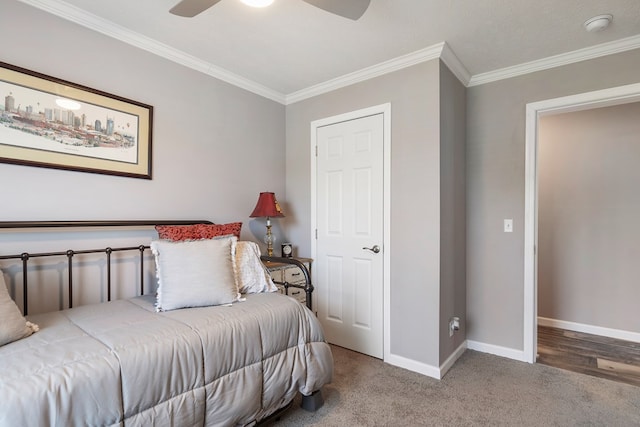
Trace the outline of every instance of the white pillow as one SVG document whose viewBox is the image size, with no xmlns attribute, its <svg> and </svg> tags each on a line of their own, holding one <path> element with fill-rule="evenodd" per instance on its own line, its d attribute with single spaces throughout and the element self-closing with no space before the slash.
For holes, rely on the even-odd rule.
<svg viewBox="0 0 640 427">
<path fill-rule="evenodd" d="M 153 241 L 150 246 L 155 256 L 157 271 L 158 283 L 156 307 L 158 311 L 164 311 L 182 308 L 228 304 L 237 301 L 239 297 L 234 275 L 233 258 L 237 239 L 235 236 L 226 238 L 190 241 L 173 242 L 162 240 Z"/>
<path fill-rule="evenodd" d="M 11 298 L 6 287 L 3 274 L 0 271 L 0 346 L 2 346 L 30 335 L 38 330 L 38 326 L 26 320 L 22 315 L 19 309 L 15 303 Z"/>
<path fill-rule="evenodd" d="M 236 279 L 239 292 L 246 294 L 251 293 L 272 292 L 277 291 L 277 287 L 273 282 L 270 275 L 263 264 L 260 259 L 260 251 L 259 247 L 255 242 L 243 241 L 239 241 L 236 246 L 235 263 L 234 263 Z"/>
</svg>

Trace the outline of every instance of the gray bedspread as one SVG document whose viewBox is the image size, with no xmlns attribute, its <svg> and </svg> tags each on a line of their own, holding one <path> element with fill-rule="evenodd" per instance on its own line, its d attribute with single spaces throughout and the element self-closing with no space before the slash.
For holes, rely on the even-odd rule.
<svg viewBox="0 0 640 427">
<path fill-rule="evenodd" d="M 246 301 L 227 306 L 194 308 L 155 313 L 152 296 L 74 308 L 69 310 L 30 317 L 42 329 L 30 337 L 0 348 L 0 426 L 130 426 L 184 426 L 245 425 L 264 418 L 291 401 L 298 391 L 307 396 L 332 380 L 333 359 L 318 322 L 310 311 L 294 300 L 276 293 L 249 294 Z"/>
</svg>

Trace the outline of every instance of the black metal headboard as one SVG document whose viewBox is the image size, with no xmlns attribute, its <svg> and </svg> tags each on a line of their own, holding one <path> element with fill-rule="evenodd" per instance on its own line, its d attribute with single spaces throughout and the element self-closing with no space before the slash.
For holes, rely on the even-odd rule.
<svg viewBox="0 0 640 427">
<path fill-rule="evenodd" d="M 137 246 L 80 250 L 70 250 L 55 252 L 31 253 L 26 252 L 10 255 L 0 255 L 0 260 L 18 259 L 22 261 L 23 283 L 23 309 L 24 315 L 28 315 L 28 300 L 27 296 L 28 278 L 27 279 L 28 261 L 32 258 L 66 256 L 68 264 L 68 304 L 70 309 L 73 305 L 73 255 L 80 254 L 106 253 L 107 287 L 107 301 L 111 301 L 111 256 L 112 252 L 140 251 L 140 295 L 144 294 L 144 272 L 142 268 L 145 250 L 150 248 L 147 244 Z M 46 228 L 68 228 L 72 229 L 98 227 L 136 227 L 162 225 L 177 225 L 214 224 L 210 221 L 206 220 L 120 220 L 116 221 L 0 221 L 0 229 L 23 229 Z"/>
</svg>

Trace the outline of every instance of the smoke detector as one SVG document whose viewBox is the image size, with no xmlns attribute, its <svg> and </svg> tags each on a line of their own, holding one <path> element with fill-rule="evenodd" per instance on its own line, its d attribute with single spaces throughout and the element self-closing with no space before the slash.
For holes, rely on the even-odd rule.
<svg viewBox="0 0 640 427">
<path fill-rule="evenodd" d="M 597 32 L 603 30 L 608 27 L 612 20 L 613 16 L 609 14 L 604 14 L 593 17 L 583 23 L 583 25 L 587 32 Z"/>
</svg>

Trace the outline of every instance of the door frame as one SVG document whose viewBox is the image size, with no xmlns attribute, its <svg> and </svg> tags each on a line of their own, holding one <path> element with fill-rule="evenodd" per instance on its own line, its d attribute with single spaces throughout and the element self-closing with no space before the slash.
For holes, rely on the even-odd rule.
<svg viewBox="0 0 640 427">
<path fill-rule="evenodd" d="M 310 144 L 310 188 L 311 210 L 311 225 L 310 229 L 311 243 L 311 257 L 316 260 L 317 248 L 316 230 L 317 226 L 317 153 L 316 149 L 317 143 L 317 128 L 380 114 L 383 114 L 383 242 L 379 245 L 382 247 L 383 265 L 383 360 L 387 360 L 390 355 L 390 245 L 390 240 L 391 182 L 391 103 L 386 103 L 312 121 L 310 127 Z"/>
<path fill-rule="evenodd" d="M 538 169 L 537 164 L 538 142 L 538 123 L 540 117 L 548 115 L 592 109 L 635 102 L 640 101 L 640 83 L 600 90 L 535 102 L 526 104 L 525 147 L 525 206 L 524 229 L 524 306 L 523 357 L 526 362 L 535 363 L 537 350 L 537 260 L 538 230 Z"/>
</svg>

